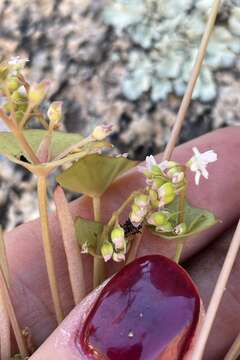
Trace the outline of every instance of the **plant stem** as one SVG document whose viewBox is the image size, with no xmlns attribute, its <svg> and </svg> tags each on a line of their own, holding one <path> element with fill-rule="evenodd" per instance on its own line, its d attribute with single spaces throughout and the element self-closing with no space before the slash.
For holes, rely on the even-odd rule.
<svg viewBox="0 0 240 360">
<path fill-rule="evenodd" d="M 76 237 L 74 223 L 69 207 L 68 203 L 63 190 L 59 185 L 54 193 L 54 199 L 57 211 L 58 219 L 60 224 L 65 251 L 68 265 L 68 269 L 72 291 L 75 305 L 76 305 L 83 299 L 86 294 L 86 290 L 82 259 L 80 249 Z"/>
<path fill-rule="evenodd" d="M 58 324 L 63 320 L 63 313 L 61 307 L 59 292 L 57 284 L 57 280 L 55 270 L 53 255 L 52 245 L 50 235 L 48 215 L 47 200 L 47 191 L 46 176 L 38 176 L 38 197 L 40 217 L 42 231 L 42 235 L 44 251 L 48 276 L 52 298 L 56 317 Z"/>
<path fill-rule="evenodd" d="M 29 117 L 30 114 L 32 110 L 32 105 L 30 104 L 28 104 L 27 108 L 24 114 L 22 119 L 21 120 L 19 126 L 20 129 L 23 129 L 27 121 L 30 120 Z"/>
<path fill-rule="evenodd" d="M 11 355 L 11 347 L 10 326 L 10 322 L 8 314 L 5 307 L 4 300 L 4 299 L 1 293 L 0 296 L 0 358 L 3 360 L 9 360 Z M 3 234 L 1 227 L 0 228 L 0 266 L 2 269 L 5 278 L 8 285 L 9 285 L 9 272 L 5 246 Z"/>
<path fill-rule="evenodd" d="M 93 287 L 95 288 L 101 284 L 104 281 L 105 277 L 105 263 L 103 258 L 98 256 L 94 256 L 93 276 Z M 93 204 L 94 220 L 98 222 L 102 221 L 101 220 L 101 201 L 100 197 L 93 197 Z"/>
<path fill-rule="evenodd" d="M 232 240 L 222 268 L 218 278 L 218 280 L 214 290 L 209 304 L 204 322 L 201 330 L 196 342 L 192 356 L 192 359 L 197 360 L 201 360 L 203 355 L 206 343 L 211 329 L 219 306 L 222 297 L 226 287 L 227 282 L 231 272 L 232 268 L 240 247 L 240 219 L 239 221 L 237 227 Z"/>
<path fill-rule="evenodd" d="M 19 350 L 23 358 L 25 358 L 28 354 L 28 353 L 24 339 L 19 325 L 17 320 L 12 302 L 9 292 L 6 280 L 4 276 L 4 274 L 0 266 L 0 289 L 1 295 L 4 300 L 4 303 L 11 323 L 16 340 Z"/>
<path fill-rule="evenodd" d="M 178 209 L 179 213 L 178 218 L 178 224 L 180 224 L 184 222 L 185 213 L 184 211 L 185 199 L 186 191 L 186 187 L 184 186 L 179 195 L 179 200 Z M 178 262 L 179 264 L 180 260 L 184 245 L 184 241 L 180 240 L 176 240 L 176 252 L 175 257 L 174 259 L 177 264 Z"/>
<path fill-rule="evenodd" d="M 141 233 L 137 234 L 132 241 L 131 247 L 129 251 L 127 259 L 126 264 L 128 264 L 134 260 L 135 260 L 136 256 L 137 256 L 138 250 L 140 246 L 141 242 L 143 236 L 144 228 L 143 228 Z"/>
<path fill-rule="evenodd" d="M 237 360 L 239 358 L 240 354 L 240 333 L 239 333 L 232 345 L 228 352 L 224 358 L 224 360 Z"/>
<path fill-rule="evenodd" d="M 21 147 L 25 153 L 33 163 L 34 164 L 40 164 L 40 162 L 38 158 L 35 154 L 32 148 L 28 142 L 27 141 L 21 130 L 16 127 L 11 129 L 13 133 L 18 141 Z"/>
<path fill-rule="evenodd" d="M 0 294 L 0 359 L 3 360 L 9 360 L 11 356 L 11 348 L 10 329 L 10 323 L 8 314 L 5 308 L 5 305 L 4 300 L 2 294 Z"/>
<path fill-rule="evenodd" d="M 18 141 L 22 149 L 29 158 L 33 163 L 34 164 L 38 164 L 40 163 L 32 148 L 24 136 L 23 132 L 18 128 L 17 124 L 15 124 L 13 120 L 6 115 L 2 109 L 0 109 L 0 116 L 4 122 L 8 127 L 14 135 L 15 137 Z"/>
<path fill-rule="evenodd" d="M 3 233 L 1 226 L 0 227 L 0 265 L 4 274 L 4 276 L 7 282 L 8 286 L 9 286 L 10 277 L 9 274 L 9 269 L 7 257 L 6 252 L 6 248 Z"/>
<path fill-rule="evenodd" d="M 218 12 L 221 0 L 214 0 L 204 34 L 201 42 L 196 61 L 194 65 L 188 85 L 179 110 L 175 124 L 171 133 L 171 137 L 165 149 L 163 156 L 163 160 L 170 160 L 171 156 L 178 139 L 187 111 L 190 104 L 195 85 L 199 76 L 202 64 L 204 60 L 205 55 L 209 41 L 210 36 L 214 26 Z"/>
</svg>

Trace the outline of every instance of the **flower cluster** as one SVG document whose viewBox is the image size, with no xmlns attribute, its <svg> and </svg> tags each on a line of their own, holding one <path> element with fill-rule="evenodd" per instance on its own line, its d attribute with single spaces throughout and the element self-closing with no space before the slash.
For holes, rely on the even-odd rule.
<svg viewBox="0 0 240 360">
<path fill-rule="evenodd" d="M 195 182 L 198 186 L 201 176 L 208 179 L 207 165 L 217 160 L 217 155 L 212 149 L 201 154 L 195 146 L 193 149 L 194 155 L 184 166 L 174 161 L 163 161 L 158 163 L 152 155 L 146 158 L 146 167 L 141 166 L 139 169 L 146 177 L 146 185 L 145 192 L 141 193 L 134 198 L 129 218 L 132 223 L 136 227 L 143 223 L 154 227 L 155 231 L 166 233 L 172 233 L 176 235 L 181 235 L 187 233 L 187 224 L 181 221 L 181 216 L 175 211 L 173 211 L 169 205 L 173 203 L 176 198 L 183 192 L 185 193 L 187 184 L 185 173 L 188 167 L 191 171 L 195 172 Z"/>
<path fill-rule="evenodd" d="M 116 225 L 111 232 L 110 241 L 109 240 L 105 240 L 101 248 L 101 253 L 105 261 L 109 261 L 111 258 L 116 262 L 120 262 L 125 260 L 125 256 L 127 251 L 127 242 L 125 236 L 125 232 L 123 228 L 119 225 Z"/>
</svg>

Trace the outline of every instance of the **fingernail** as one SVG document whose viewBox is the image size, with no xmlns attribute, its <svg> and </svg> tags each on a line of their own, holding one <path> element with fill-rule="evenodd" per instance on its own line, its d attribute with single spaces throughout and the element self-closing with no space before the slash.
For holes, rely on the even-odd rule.
<svg viewBox="0 0 240 360">
<path fill-rule="evenodd" d="M 170 259 L 159 255 L 152 255 L 137 259 L 125 267 L 111 279 L 103 289 L 87 317 L 83 327 L 77 337 L 78 346 L 84 354 L 86 359 L 132 360 L 175 359 L 181 360 L 188 350 L 194 335 L 198 323 L 200 311 L 200 297 L 194 285 L 186 271 Z"/>
</svg>

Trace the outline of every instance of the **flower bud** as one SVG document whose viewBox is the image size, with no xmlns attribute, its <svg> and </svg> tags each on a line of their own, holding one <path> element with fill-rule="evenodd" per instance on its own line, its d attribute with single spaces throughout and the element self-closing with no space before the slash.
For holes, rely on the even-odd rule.
<svg viewBox="0 0 240 360">
<path fill-rule="evenodd" d="M 111 237 L 112 243 L 113 243 L 116 250 L 124 249 L 125 247 L 125 236 L 124 229 L 120 226 L 118 226 L 114 228 L 111 233 Z"/>
<path fill-rule="evenodd" d="M 29 100 L 32 105 L 39 105 L 43 100 L 46 95 L 50 85 L 50 82 L 47 80 L 42 81 L 42 82 L 31 85 L 29 90 L 28 95 Z"/>
<path fill-rule="evenodd" d="M 186 223 L 181 223 L 177 225 L 174 229 L 174 231 L 177 235 L 181 235 L 186 233 L 187 231 L 187 227 Z"/>
<path fill-rule="evenodd" d="M 56 126 L 58 124 L 62 117 L 62 102 L 60 101 L 56 101 L 51 103 L 48 109 L 47 114 L 50 121 L 51 122 Z"/>
<path fill-rule="evenodd" d="M 149 202 L 149 198 L 148 195 L 142 193 L 137 195 L 136 195 L 134 199 L 134 203 L 138 206 L 142 208 L 143 207 L 144 207 L 148 206 Z"/>
<path fill-rule="evenodd" d="M 84 254 L 88 253 L 88 251 L 89 251 L 87 242 L 86 242 L 82 244 L 81 253 Z"/>
<path fill-rule="evenodd" d="M 183 172 L 181 167 L 179 166 L 175 166 L 173 167 L 167 172 L 167 176 L 171 179 L 173 184 L 177 184 L 183 181 L 184 177 L 184 172 Z"/>
<path fill-rule="evenodd" d="M 166 183 L 160 187 L 158 191 L 158 195 L 160 200 L 160 206 L 163 206 L 170 203 L 174 200 L 176 195 L 176 191 L 174 185 L 170 182 L 168 182 Z"/>
<path fill-rule="evenodd" d="M 159 205 L 158 195 L 157 192 L 151 189 L 149 191 L 150 202 L 152 206 L 152 207 L 157 208 Z"/>
<path fill-rule="evenodd" d="M 11 99 L 14 103 L 18 105 L 18 104 L 22 104 L 27 102 L 27 98 L 25 94 L 20 91 L 21 89 L 20 87 L 18 90 L 14 91 L 11 95 Z"/>
<path fill-rule="evenodd" d="M 0 66 L 0 80 L 5 80 L 8 74 L 9 70 L 9 66 L 5 63 L 1 63 Z"/>
<path fill-rule="evenodd" d="M 165 212 L 154 212 L 149 216 L 147 220 L 148 224 L 156 226 L 160 226 L 163 225 L 168 222 L 168 218 Z"/>
<path fill-rule="evenodd" d="M 156 190 L 160 188 L 165 182 L 165 180 L 163 178 L 159 177 L 153 177 L 152 180 L 152 188 Z"/>
<path fill-rule="evenodd" d="M 6 83 L 7 87 L 10 92 L 11 93 L 18 89 L 20 86 L 21 85 L 17 77 L 13 76 L 6 78 Z"/>
<path fill-rule="evenodd" d="M 100 141 L 104 140 L 110 133 L 111 135 L 111 133 L 113 129 L 113 125 L 111 124 L 105 124 L 98 126 L 93 130 L 92 135 L 92 136 L 95 140 Z"/>
<path fill-rule="evenodd" d="M 129 216 L 130 220 L 134 225 L 138 225 L 143 221 L 145 216 L 147 213 L 148 209 L 146 208 L 141 208 L 135 204 L 134 205 L 133 203 L 131 212 Z"/>
<path fill-rule="evenodd" d="M 120 252 L 121 253 L 118 253 L 114 252 L 113 255 L 113 260 L 116 262 L 120 262 L 125 261 L 125 254 Z"/>
<path fill-rule="evenodd" d="M 105 262 L 109 261 L 112 258 L 114 249 L 113 250 L 113 245 L 108 241 L 104 241 L 101 248 L 101 253 L 103 257 Z"/>
<path fill-rule="evenodd" d="M 173 231 L 173 227 L 171 223 L 168 221 L 163 224 L 163 225 L 156 227 L 156 231 L 167 232 L 171 232 Z"/>
</svg>

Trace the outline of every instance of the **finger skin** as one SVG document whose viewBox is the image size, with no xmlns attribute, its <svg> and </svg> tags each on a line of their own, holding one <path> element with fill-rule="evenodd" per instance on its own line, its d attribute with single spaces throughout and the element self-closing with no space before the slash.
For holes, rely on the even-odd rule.
<svg viewBox="0 0 240 360">
<path fill-rule="evenodd" d="M 192 155 L 192 147 L 197 146 L 202 152 L 213 148 L 218 154 L 219 160 L 209 166 L 210 176 L 208 181 L 203 180 L 199 187 L 194 186 L 192 173 L 189 177 L 189 196 L 193 205 L 210 209 L 221 219 L 222 223 L 207 231 L 188 240 L 183 256 L 184 260 L 197 252 L 218 235 L 236 221 L 240 214 L 239 204 L 240 200 L 239 184 L 240 174 L 240 163 L 238 159 L 240 127 L 222 129 L 206 135 L 178 147 L 174 153 L 173 159 L 182 162 L 187 161 Z M 18 317 L 22 327 L 28 326 L 31 330 L 36 345 L 40 344 L 53 330 L 56 326 L 49 288 L 42 247 L 39 220 L 21 226 L 6 235 L 7 241 L 7 252 L 12 280 L 13 297 Z M 51 214 L 50 222 L 57 275 L 59 282 L 62 303 L 64 308 L 65 314 L 69 313 L 73 306 L 73 302 L 70 289 L 66 261 L 61 238 L 60 229 L 55 214 Z M 108 219 L 112 212 L 118 208 L 131 191 L 144 186 L 144 177 L 134 170 L 119 180 L 103 196 L 102 212 L 104 220 Z M 172 257 L 175 250 L 175 243 L 155 238 L 150 234 L 145 232 L 139 255 L 158 253 Z M 85 197 L 75 201 L 70 205 L 73 216 L 81 216 L 85 218 L 92 218 L 92 208 L 90 200 Z M 92 260 L 88 255 L 84 255 L 84 268 L 87 284 L 87 291 L 91 290 L 91 270 Z M 109 275 L 114 269 L 113 264 L 110 264 Z"/>
<path fill-rule="evenodd" d="M 238 255 L 229 279 L 214 322 L 207 344 L 204 356 L 204 360 L 216 360 L 223 359 L 236 337 L 240 331 L 240 283 L 239 279 L 240 269 L 240 255 Z M 187 270 L 190 272 L 191 276 L 198 287 L 206 310 L 210 300 L 225 258 L 228 249 L 236 227 L 234 227 L 220 237 L 205 249 L 190 260 L 187 264 Z"/>
</svg>

